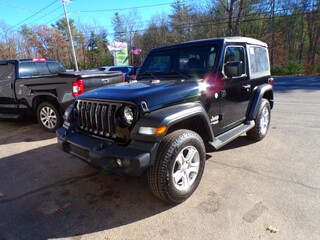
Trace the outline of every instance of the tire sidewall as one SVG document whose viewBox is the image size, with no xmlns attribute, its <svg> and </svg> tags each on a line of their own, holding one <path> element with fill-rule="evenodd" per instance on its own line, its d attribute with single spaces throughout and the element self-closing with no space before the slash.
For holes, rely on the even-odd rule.
<svg viewBox="0 0 320 240">
<path fill-rule="evenodd" d="M 263 100 L 260 107 L 258 115 L 256 121 L 258 133 L 260 139 L 262 139 L 267 135 L 270 124 L 271 116 L 271 110 L 270 105 L 268 101 L 263 99 Z M 266 108 L 267 108 L 268 112 L 268 125 L 266 130 L 265 133 L 262 133 L 261 130 L 261 121 L 260 123 L 262 116 L 263 118 L 263 109 Z"/>
<path fill-rule="evenodd" d="M 54 104 L 48 102 L 44 102 L 40 104 L 37 109 L 37 117 L 38 121 L 42 128 L 49 132 L 53 132 L 59 128 L 62 122 L 61 117 L 61 115 L 58 109 Z M 48 107 L 53 110 L 55 114 L 57 119 L 56 125 L 52 128 L 49 128 L 45 126 L 41 120 L 40 113 L 43 108 L 46 108 L 44 107 Z"/>
<path fill-rule="evenodd" d="M 203 144 L 196 136 L 187 134 L 184 134 L 179 140 L 175 146 L 173 151 L 172 153 L 167 155 L 169 159 L 168 158 L 169 165 L 167 168 L 167 173 L 166 171 L 168 186 L 168 193 L 175 199 L 180 199 L 178 198 L 184 199 L 188 198 L 195 190 L 199 184 L 204 170 L 205 162 L 205 152 Z M 172 174 L 174 165 L 175 164 L 175 160 L 180 152 L 187 146 L 192 146 L 196 148 L 199 154 L 200 159 L 199 164 L 199 170 L 195 180 L 191 186 L 188 189 L 184 190 L 179 190 L 175 187 Z"/>
</svg>

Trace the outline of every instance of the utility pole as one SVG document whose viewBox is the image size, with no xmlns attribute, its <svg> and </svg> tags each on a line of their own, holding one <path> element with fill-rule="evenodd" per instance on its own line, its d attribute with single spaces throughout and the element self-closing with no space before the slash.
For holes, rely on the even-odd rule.
<svg viewBox="0 0 320 240">
<path fill-rule="evenodd" d="M 69 22 L 68 15 L 66 9 L 66 3 L 70 3 L 72 0 L 62 0 L 62 4 L 63 6 L 66 19 L 68 30 L 70 44 L 73 58 L 74 63 L 74 67 L 76 71 L 79 71 L 78 67 L 77 60 L 74 47 L 72 35 Z"/>
</svg>

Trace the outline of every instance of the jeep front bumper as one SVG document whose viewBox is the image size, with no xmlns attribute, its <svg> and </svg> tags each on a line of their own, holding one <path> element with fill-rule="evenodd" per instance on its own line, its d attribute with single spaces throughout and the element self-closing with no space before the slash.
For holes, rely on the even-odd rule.
<svg viewBox="0 0 320 240">
<path fill-rule="evenodd" d="M 127 146 L 118 145 L 117 143 L 94 138 L 74 131 L 69 130 L 65 127 L 61 127 L 56 132 L 59 146 L 63 151 L 76 156 L 93 165 L 119 174 L 123 174 L 131 176 L 140 176 L 153 162 L 159 143 L 157 142 L 147 142 L 133 141 Z"/>
</svg>

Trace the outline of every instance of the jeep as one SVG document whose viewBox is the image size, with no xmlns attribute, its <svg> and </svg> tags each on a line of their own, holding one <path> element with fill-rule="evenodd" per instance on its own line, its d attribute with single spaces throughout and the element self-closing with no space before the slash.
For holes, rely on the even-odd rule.
<svg viewBox="0 0 320 240">
<path fill-rule="evenodd" d="M 173 204 L 178 204 L 190 197 L 199 184 L 205 167 L 206 155 L 206 146 L 213 146 L 216 150 L 245 133 L 251 139 L 258 142 L 266 136 L 270 124 L 271 110 L 274 104 L 273 89 L 273 78 L 271 78 L 267 44 L 251 38 L 237 37 L 200 40 L 162 47 L 151 50 L 143 64 L 136 80 L 94 90 L 80 95 L 64 114 L 64 125 L 57 130 L 58 143 L 62 150 L 76 156 L 93 165 L 122 175 L 138 176 L 147 171 L 148 184 L 152 193 L 161 200 Z"/>
</svg>

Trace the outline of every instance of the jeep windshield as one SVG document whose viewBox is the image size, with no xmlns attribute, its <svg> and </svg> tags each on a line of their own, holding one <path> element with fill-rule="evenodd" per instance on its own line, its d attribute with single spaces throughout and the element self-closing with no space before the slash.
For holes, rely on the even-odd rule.
<svg viewBox="0 0 320 240">
<path fill-rule="evenodd" d="M 171 47 L 158 49 L 151 51 L 139 73 L 139 79 L 144 79 L 148 78 L 164 80 L 173 78 L 186 79 L 202 78 L 206 73 L 211 72 L 216 70 L 217 61 L 219 49 L 219 43 L 212 43 L 197 45 L 179 45 Z"/>
</svg>

